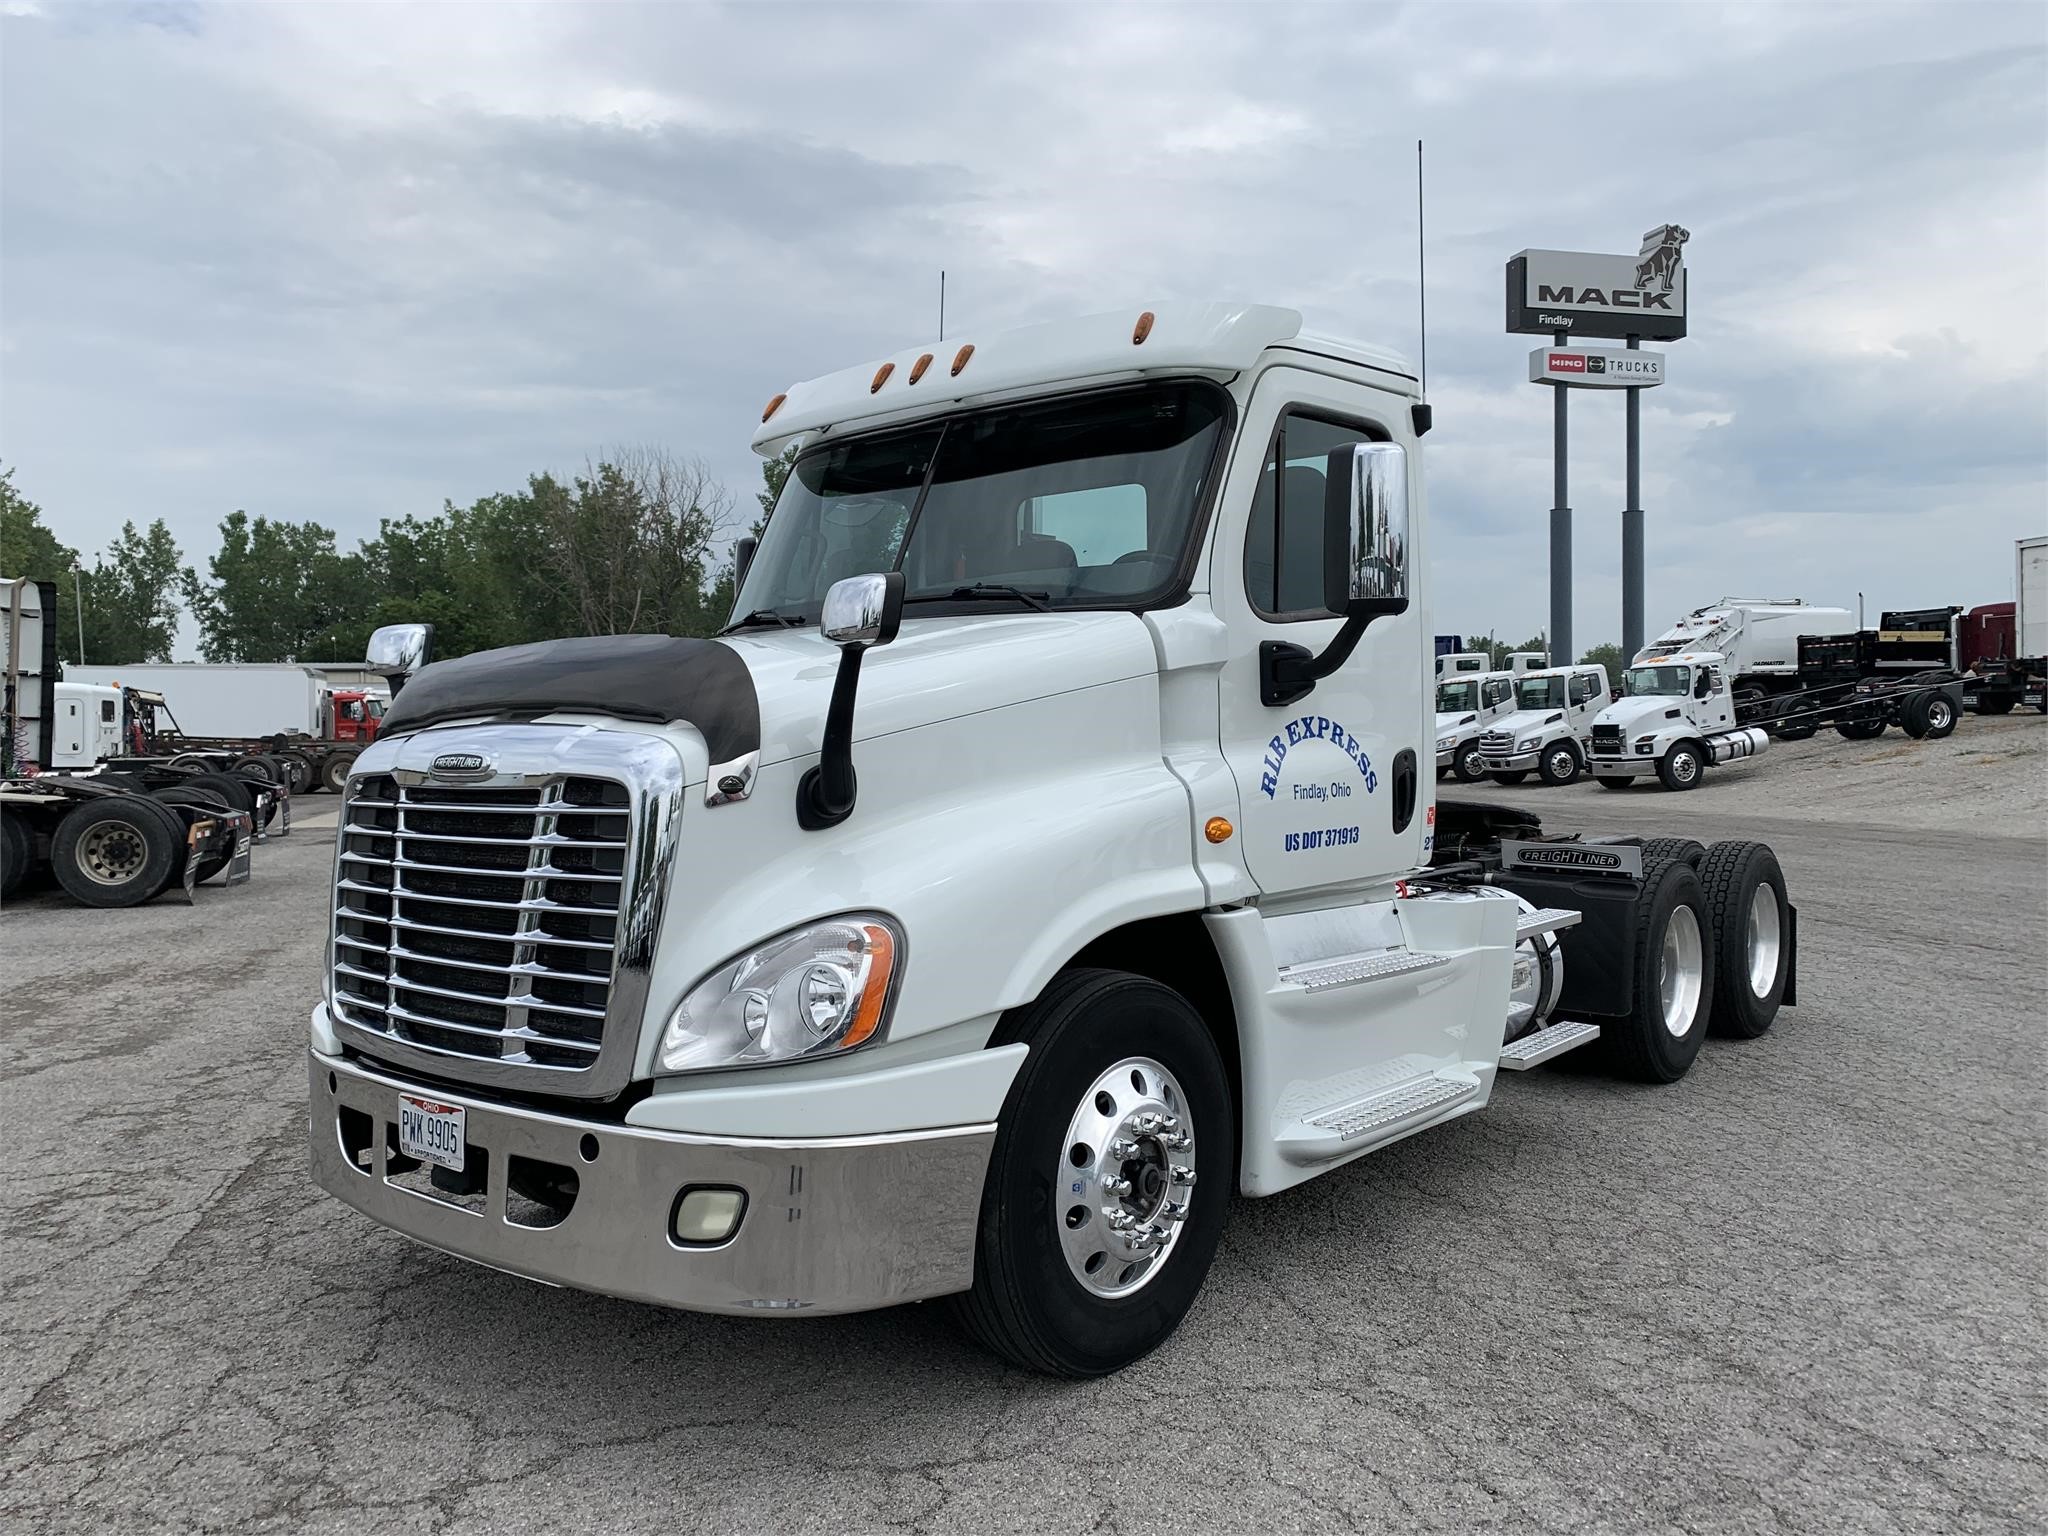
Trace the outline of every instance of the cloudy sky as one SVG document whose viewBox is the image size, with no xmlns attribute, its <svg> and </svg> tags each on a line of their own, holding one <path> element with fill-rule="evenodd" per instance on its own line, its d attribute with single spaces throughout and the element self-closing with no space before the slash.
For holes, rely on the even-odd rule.
<svg viewBox="0 0 2048 1536">
<path fill-rule="evenodd" d="M 128 520 L 162 516 L 195 558 L 231 508 L 329 524 L 350 544 L 388 516 L 436 511 L 625 442 L 699 454 L 742 495 L 758 478 L 746 444 L 764 399 L 793 380 L 933 337 L 937 270 L 950 271 L 948 334 L 1181 298 L 1239 298 L 1299 307 L 1317 328 L 1414 350 L 1413 141 L 1427 139 L 1437 628 L 1530 633 L 1547 614 L 1550 397 L 1524 380 L 1529 339 L 1502 333 L 1502 261 L 1523 246 L 1631 251 L 1654 223 L 1686 224 L 1695 319 L 1643 409 L 1651 627 L 1725 591 L 1884 607 L 2009 597 L 2013 538 L 2048 531 L 2048 9 L 2036 4 L 1338 5 L 129 5 L 0 0 L 0 455 L 66 541 L 92 551 Z M 1622 403 L 1580 394 L 1573 438 L 1579 646 L 1617 637 Z"/>
</svg>

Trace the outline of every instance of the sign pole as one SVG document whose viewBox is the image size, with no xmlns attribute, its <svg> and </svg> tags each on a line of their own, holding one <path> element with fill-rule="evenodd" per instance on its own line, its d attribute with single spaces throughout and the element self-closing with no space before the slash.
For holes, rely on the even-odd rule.
<svg viewBox="0 0 2048 1536">
<path fill-rule="evenodd" d="M 1644 515 L 1640 503 L 1640 389 L 1632 386 L 1626 390 L 1626 501 L 1621 520 L 1622 548 L 1622 653 L 1624 665 L 1630 663 L 1644 644 Z M 1639 350 L 1640 338 L 1632 334 L 1625 339 L 1629 351 Z"/>
<path fill-rule="evenodd" d="M 1550 527 L 1550 613 L 1548 637 L 1552 665 L 1568 666 L 1576 659 L 1571 649 L 1572 603 L 1572 532 L 1568 490 L 1568 389 L 1554 384 L 1554 493 Z M 1563 348 L 1569 341 L 1568 333 L 1558 332 L 1555 344 Z"/>
</svg>

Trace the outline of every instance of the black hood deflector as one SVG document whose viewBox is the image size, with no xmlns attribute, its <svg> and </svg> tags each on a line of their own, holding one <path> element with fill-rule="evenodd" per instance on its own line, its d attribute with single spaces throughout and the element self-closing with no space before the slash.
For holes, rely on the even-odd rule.
<svg viewBox="0 0 2048 1536">
<path fill-rule="evenodd" d="M 557 711 L 589 712 L 656 723 L 686 721 L 704 734 L 714 768 L 760 750 L 760 707 L 751 672 L 735 652 L 715 640 L 652 635 L 622 635 L 560 639 L 486 651 L 428 665 L 404 684 L 383 717 L 379 735 L 412 730 L 454 719 L 480 717 L 532 718 Z"/>
</svg>

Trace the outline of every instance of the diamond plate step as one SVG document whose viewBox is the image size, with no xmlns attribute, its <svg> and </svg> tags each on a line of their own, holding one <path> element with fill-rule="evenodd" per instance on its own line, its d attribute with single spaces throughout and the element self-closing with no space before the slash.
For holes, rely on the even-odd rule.
<svg viewBox="0 0 2048 1536">
<path fill-rule="evenodd" d="M 1309 1118 L 1307 1124 L 1336 1133 L 1342 1142 L 1354 1141 L 1371 1133 L 1442 1109 L 1476 1094 L 1476 1085 L 1433 1078 L 1413 1082 L 1355 1103 L 1333 1108 Z"/>
<path fill-rule="evenodd" d="M 1576 926 L 1582 919 L 1582 914 L 1576 910 L 1557 908 L 1542 908 L 1519 915 L 1517 923 L 1517 940 Z"/>
<path fill-rule="evenodd" d="M 1503 1047 L 1498 1065 L 1505 1070 L 1524 1071 L 1599 1038 L 1601 1030 L 1598 1025 L 1576 1021 L 1560 1021 L 1518 1039 Z"/>
<path fill-rule="evenodd" d="M 1390 950 L 1376 955 L 1356 956 L 1284 969 L 1280 973 L 1280 980 L 1299 986 L 1310 993 L 1433 969 L 1450 964 L 1451 956 L 1432 952 L 1403 950 Z"/>
</svg>

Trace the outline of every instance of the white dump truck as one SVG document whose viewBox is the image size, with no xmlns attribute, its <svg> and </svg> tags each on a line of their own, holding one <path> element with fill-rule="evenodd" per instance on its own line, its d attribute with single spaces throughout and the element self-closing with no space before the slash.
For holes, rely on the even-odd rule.
<svg viewBox="0 0 2048 1536">
<path fill-rule="evenodd" d="M 1577 780 L 1587 761 L 1592 720 L 1609 701 L 1609 684 L 1603 665 L 1531 669 L 1515 677 L 1515 710 L 1494 721 L 1480 739 L 1478 754 L 1481 769 L 1502 784 L 1521 783 L 1533 770 L 1546 785 L 1563 785 Z"/>
<path fill-rule="evenodd" d="M 1628 669 L 1623 678 L 1624 697 L 1598 712 L 1590 731 L 1590 768 L 1603 788 L 1624 789 L 1641 776 L 1653 775 L 1670 790 L 1694 789 L 1709 766 L 1762 754 L 1770 740 L 1763 728 L 1738 725 L 1726 656 L 1713 652 L 1680 652 Z"/>
<path fill-rule="evenodd" d="M 1487 672 L 1438 678 L 1436 697 L 1436 763 L 1439 774 L 1450 773 L 1461 782 L 1475 782 L 1486 776 L 1479 749 L 1480 740 L 1496 722 L 1514 711 L 1516 674 L 1505 672 Z"/>
<path fill-rule="evenodd" d="M 1668 1083 L 1687 1072 L 1709 1027 L 1755 1036 L 1794 998 L 1797 917 L 1769 848 L 1553 835 L 1525 812 L 1436 802 L 1427 771 L 1432 675 L 1420 437 L 1430 421 L 1411 366 L 1390 352 L 1308 334 L 1287 309 L 1202 304 L 1103 316 L 909 349 L 798 385 L 768 402 L 756 450 L 801 448 L 718 638 L 572 638 L 417 666 L 426 637 L 396 625 L 371 642 L 396 687 L 382 733 L 351 769 L 337 836 L 330 956 L 307 1056 L 313 1177 L 383 1226 L 502 1272 L 673 1306 L 755 1316 L 817 1315 L 948 1296 L 972 1336 L 1024 1367 L 1077 1377 L 1115 1370 L 1168 1337 L 1201 1288 L 1236 1196 L 1268 1196 L 1488 1105 L 1499 1073 L 1590 1048 L 1622 1075 Z M 494 1287 L 472 1299 L 478 1327 L 509 1301 Z"/>
</svg>

